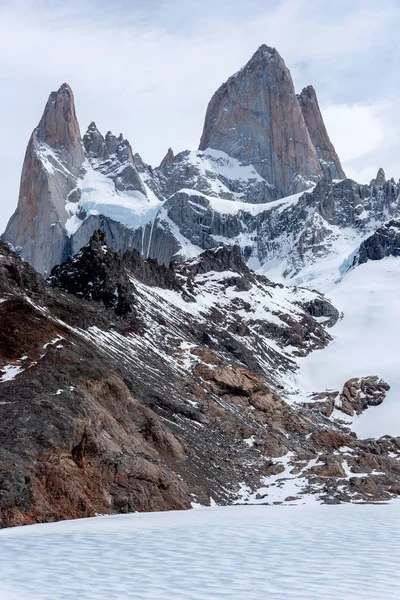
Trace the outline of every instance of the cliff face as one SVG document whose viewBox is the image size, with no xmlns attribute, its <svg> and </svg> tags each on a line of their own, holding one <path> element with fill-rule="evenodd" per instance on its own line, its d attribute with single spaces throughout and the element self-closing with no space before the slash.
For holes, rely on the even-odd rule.
<svg viewBox="0 0 400 600">
<path fill-rule="evenodd" d="M 320 293 L 276 284 L 250 270 L 245 264 L 239 248 L 210 250 L 195 259 L 166 268 L 151 260 L 143 260 L 136 251 L 114 252 L 108 247 L 105 233 L 97 230 L 86 247 L 54 270 L 47 282 L 26 262 L 21 260 L 6 244 L 0 243 L 0 439 L 0 527 L 116 513 L 189 508 L 192 500 L 201 504 L 243 502 L 284 503 L 305 498 L 312 493 L 322 502 L 389 500 L 399 491 L 399 438 L 360 441 L 345 428 L 337 415 L 358 413 L 383 401 L 388 386 L 376 377 L 345 381 L 343 390 L 312 394 L 307 405 L 288 405 L 280 394 L 297 367 L 297 359 L 326 346 L 331 339 L 326 327 L 335 323 L 340 314 Z M 354 477 L 346 475 L 351 467 Z"/>
<path fill-rule="evenodd" d="M 94 122 L 92 122 L 83 138 L 84 147 L 90 163 L 93 167 L 113 181 L 117 192 L 133 192 L 138 191 L 146 196 L 146 191 L 134 163 L 134 158 L 130 144 L 121 133 L 118 137 L 108 131 L 104 138 L 97 128 Z"/>
<path fill-rule="evenodd" d="M 71 88 L 65 84 L 50 96 L 42 118 L 29 141 L 22 173 L 18 206 L 2 238 L 21 248 L 22 257 L 43 274 L 88 243 L 94 229 L 106 230 L 110 246 L 116 250 L 136 249 L 146 258 L 153 258 L 166 265 L 172 260 L 190 258 L 221 244 L 240 244 L 245 259 L 263 268 L 274 261 L 282 265 L 281 273 L 284 277 L 296 275 L 302 267 L 334 251 L 342 235 L 349 254 L 358 248 L 364 236 L 386 221 L 400 217 L 399 185 L 380 171 L 368 187 L 346 179 L 338 157 L 326 131 L 314 89 L 310 86 L 296 96 L 290 74 L 278 51 L 262 45 L 247 64 L 215 93 L 209 104 L 199 150 L 174 153 L 170 148 L 157 169 L 147 165 L 122 135 L 102 134 L 93 121 L 81 141 Z M 352 227 L 353 246 L 343 230 Z M 292 194 L 306 191 L 302 198 Z"/>
<path fill-rule="evenodd" d="M 323 170 L 328 173 L 331 178 L 336 179 L 341 179 L 345 178 L 345 174 L 343 170 L 338 156 L 331 142 L 326 129 L 319 106 L 315 90 L 312 86 L 304 88 L 298 98 L 305 122 L 312 142 L 315 148 Z"/>
<path fill-rule="evenodd" d="M 211 148 L 223 151 L 245 164 L 252 164 L 260 175 L 274 186 L 271 190 L 271 199 L 280 198 L 306 189 L 323 175 L 316 151 L 311 140 L 294 88 L 290 73 L 278 52 L 274 49 L 263 45 L 257 51 L 243 69 L 233 76 L 217 90 L 210 102 L 207 111 L 199 149 Z"/>
<path fill-rule="evenodd" d="M 53 264 L 63 260 L 65 251 L 66 237 L 64 226 L 68 218 L 66 203 L 78 201 L 80 196 L 77 187 L 78 178 L 82 175 L 85 157 L 81 146 L 79 125 L 76 117 L 72 89 L 64 83 L 57 92 L 53 92 L 50 96 L 38 126 L 33 132 L 28 145 L 23 166 L 17 210 L 11 218 L 4 234 L 4 238 L 16 246 L 22 246 L 24 258 L 40 272 L 49 272 Z"/>
</svg>

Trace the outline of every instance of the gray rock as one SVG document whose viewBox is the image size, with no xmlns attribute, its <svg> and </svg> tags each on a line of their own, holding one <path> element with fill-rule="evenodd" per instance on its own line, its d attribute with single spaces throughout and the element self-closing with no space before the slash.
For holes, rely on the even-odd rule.
<svg viewBox="0 0 400 600">
<path fill-rule="evenodd" d="M 297 96 L 311 140 L 315 148 L 323 170 L 332 178 L 341 179 L 345 178 L 345 174 L 343 170 L 338 156 L 329 138 L 320 110 L 315 90 L 311 85 L 302 90 L 301 94 Z"/>
<path fill-rule="evenodd" d="M 290 73 L 276 49 L 262 45 L 242 70 L 228 79 L 213 96 L 208 107 L 199 149 L 204 150 L 211 148 L 223 151 L 245 164 L 252 164 L 260 175 L 274 187 L 270 192 L 270 199 L 280 198 L 303 190 L 322 177 L 322 171 L 315 148 L 312 143 L 294 88 Z"/>
<path fill-rule="evenodd" d="M 130 144 L 121 134 L 117 137 L 108 131 L 104 139 L 93 121 L 89 127 L 83 139 L 85 149 L 92 167 L 111 179 L 114 183 L 116 190 L 122 192 L 129 192 L 138 191 L 146 196 L 146 191 L 139 174 L 136 168 L 134 158 Z"/>
<path fill-rule="evenodd" d="M 386 181 L 386 177 L 383 168 L 379 168 L 377 175 L 375 179 L 371 180 L 370 185 L 373 186 L 382 187 L 385 185 Z"/>
<path fill-rule="evenodd" d="M 372 235 L 363 241 L 353 261 L 353 266 L 367 262 L 369 260 L 380 260 L 388 256 L 400 257 L 400 221 L 391 221 L 381 227 Z"/>
<path fill-rule="evenodd" d="M 64 205 L 69 201 L 75 202 L 79 200 L 78 179 L 82 174 L 85 157 L 81 144 L 79 127 L 75 112 L 73 93 L 68 84 L 63 84 L 57 92 L 53 92 L 50 96 L 39 124 L 33 132 L 28 145 L 24 161 L 17 209 L 11 218 L 3 235 L 3 239 L 23 248 L 23 257 L 41 273 L 50 272 L 51 267 L 65 258 L 66 235 L 64 226 L 69 216 Z"/>
</svg>

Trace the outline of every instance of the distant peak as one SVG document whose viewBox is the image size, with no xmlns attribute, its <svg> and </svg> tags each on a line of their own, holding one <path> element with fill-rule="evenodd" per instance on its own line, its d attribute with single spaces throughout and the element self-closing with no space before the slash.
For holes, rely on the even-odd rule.
<svg viewBox="0 0 400 600">
<path fill-rule="evenodd" d="M 84 159 L 80 141 L 80 132 L 75 110 L 74 96 L 71 88 L 67 83 L 63 83 L 59 89 L 51 93 L 47 102 L 41 119 L 35 131 L 38 139 L 46 143 L 51 147 L 71 153 L 70 160 L 73 169 L 79 169 Z"/>
<path fill-rule="evenodd" d="M 175 156 L 171 147 L 170 147 L 162 160 L 160 164 L 160 168 L 162 168 L 166 166 L 167 164 L 172 163 L 175 157 Z"/>
<path fill-rule="evenodd" d="M 386 182 L 386 178 L 385 173 L 382 167 L 378 170 L 376 178 L 371 181 L 371 185 L 376 185 L 374 186 L 382 187 Z"/>
<path fill-rule="evenodd" d="M 265 44 L 262 44 L 253 55 L 250 60 L 247 64 L 251 64 L 250 63 L 268 60 L 282 60 L 281 56 L 278 51 L 274 47 L 270 47 Z"/>
<path fill-rule="evenodd" d="M 64 82 L 61 86 L 60 85 L 59 91 L 66 91 L 70 93 L 72 93 L 72 89 L 69 84 Z"/>
<path fill-rule="evenodd" d="M 299 93 L 299 98 L 302 99 L 305 97 L 311 98 L 315 98 L 316 97 L 316 93 L 314 87 L 311 85 L 307 85 L 309 86 L 304 87 L 300 94 Z"/>
<path fill-rule="evenodd" d="M 259 53 L 260 54 L 265 54 L 272 55 L 279 54 L 276 48 L 274 47 L 269 47 L 269 46 L 265 44 L 261 44 L 263 45 L 260 45 L 255 54 Z"/>
<path fill-rule="evenodd" d="M 378 169 L 377 178 L 381 178 L 385 179 L 385 172 L 383 168 L 381 167 Z"/>
</svg>

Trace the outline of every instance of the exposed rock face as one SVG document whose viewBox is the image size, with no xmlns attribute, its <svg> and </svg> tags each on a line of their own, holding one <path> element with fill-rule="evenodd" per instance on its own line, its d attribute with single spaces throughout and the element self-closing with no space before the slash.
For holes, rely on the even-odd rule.
<svg viewBox="0 0 400 600">
<path fill-rule="evenodd" d="M 331 416 L 334 409 L 335 408 L 350 416 L 359 415 L 369 408 L 380 405 L 385 399 L 390 387 L 385 381 L 376 376 L 366 376 L 368 377 L 353 378 L 344 383 L 342 392 L 335 390 L 329 390 L 325 392 L 310 394 L 310 402 L 305 405 L 312 410 L 320 413 L 327 417 Z"/>
<path fill-rule="evenodd" d="M 370 181 L 372 182 L 369 184 L 378 187 L 382 187 L 385 185 L 386 181 L 386 177 L 383 168 L 379 168 L 376 178 Z"/>
<path fill-rule="evenodd" d="M 371 376 L 367 377 L 349 379 L 344 385 L 338 407 L 342 411 L 351 416 L 355 414 L 359 415 L 365 410 L 371 406 L 378 406 L 383 402 L 390 387 L 386 382 L 376 376 Z"/>
<path fill-rule="evenodd" d="M 38 141 L 43 142 L 55 150 L 59 150 L 59 157 L 61 161 L 69 166 L 72 173 L 79 176 L 84 159 L 84 155 L 81 144 L 81 139 L 79 126 L 76 115 L 73 93 L 69 85 L 64 83 L 57 92 L 52 92 L 47 103 L 42 117 L 36 130 L 37 137 Z"/>
<path fill-rule="evenodd" d="M 312 85 L 304 88 L 298 98 L 307 128 L 312 142 L 315 148 L 322 167 L 325 173 L 328 173 L 331 178 L 345 179 L 345 175 L 338 156 L 329 138 L 321 113 L 315 91 Z"/>
<path fill-rule="evenodd" d="M 111 179 L 114 183 L 116 190 L 120 192 L 129 192 L 140 191 L 145 197 L 146 191 L 135 165 L 134 159 L 131 147 L 128 141 L 124 139 L 122 133 L 117 137 L 109 131 L 104 138 L 97 128 L 94 122 L 92 122 L 83 138 L 83 143 L 90 162 L 94 168 Z"/>
<path fill-rule="evenodd" d="M 391 221 L 378 229 L 375 233 L 365 240 L 362 243 L 353 261 L 353 266 L 367 262 L 369 260 L 380 260 L 388 256 L 400 256 L 400 221 Z"/>
<path fill-rule="evenodd" d="M 317 298 L 303 305 L 306 310 L 314 317 L 318 318 L 322 318 L 324 323 L 326 327 L 331 327 L 336 324 L 339 318 L 339 311 L 329 302 L 324 298 Z"/>
<path fill-rule="evenodd" d="M 170 269 L 142 259 L 136 252 L 116 253 L 107 248 L 103 232 L 98 232 L 80 254 L 53 271 L 51 286 L 4 244 L 0 244 L 0 420 L 0 527 L 107 513 L 188 508 L 192 499 L 207 505 L 211 497 L 221 504 L 247 498 L 238 493 L 245 481 L 249 502 L 253 497 L 267 504 L 279 488 L 299 476 L 296 498 L 312 492 L 325 502 L 389 499 L 399 491 L 400 441 L 392 438 L 362 442 L 306 407 L 295 409 L 284 402 L 277 391 L 278 380 L 295 367 L 291 328 L 303 316 L 303 336 L 298 349 L 306 353 L 330 340 L 323 330 L 300 306 L 313 292 L 279 286 L 249 271 L 237 250 L 218 249 Z M 377 388 L 369 382 L 367 388 L 377 403 Z M 288 330 L 289 346 L 279 331 Z M 286 300 L 279 311 L 283 291 Z M 292 495 L 283 492 L 282 502 Z"/>
<path fill-rule="evenodd" d="M 172 163 L 175 157 L 173 152 L 171 148 L 169 148 L 166 155 L 165 156 L 162 160 L 160 164 L 160 169 L 162 169 L 168 164 Z"/>
<path fill-rule="evenodd" d="M 27 148 L 21 179 L 20 191 L 17 210 L 10 219 L 3 237 L 16 246 L 22 246 L 24 258 L 40 272 L 48 272 L 55 262 L 60 262 L 64 259 L 66 238 L 64 226 L 68 216 L 65 203 L 79 201 L 78 178 L 82 173 L 84 155 L 80 142 L 80 132 L 76 116 L 72 91 L 67 84 L 63 84 L 57 92 L 53 92 L 50 96 L 39 124 L 32 135 Z"/>
<path fill-rule="evenodd" d="M 211 148 L 225 152 L 245 164 L 252 164 L 260 175 L 273 186 L 271 190 L 271 199 L 280 198 L 304 190 L 321 177 L 322 173 L 317 154 L 310 137 L 294 88 L 290 74 L 282 58 L 276 50 L 263 45 L 257 51 L 244 68 L 230 78 L 216 92 L 210 102 L 206 114 L 204 128 L 199 149 L 204 150 Z"/>
<path fill-rule="evenodd" d="M 173 261 L 184 260 L 221 245 L 239 245 L 246 261 L 268 268 L 268 264 L 282 265 L 281 277 L 302 279 L 301 270 L 329 255 L 334 255 L 337 248 L 353 239 L 348 255 L 358 248 L 363 238 L 385 222 L 400 218 L 400 184 L 386 179 L 382 169 L 369 186 L 346 179 L 325 128 L 313 88 L 307 88 L 296 98 L 288 69 L 276 50 L 262 46 L 245 67 L 221 86 L 210 102 L 199 152 L 173 153 L 171 148 L 157 169 L 147 165 L 122 135 L 102 134 L 92 122 L 81 143 L 71 89 L 65 85 L 52 94 L 41 121 L 30 141 L 23 170 L 18 207 L 2 238 L 20 248 L 21 254 L 42 273 L 49 274 L 52 267 L 78 252 L 87 243 L 96 229 L 105 229 L 111 249 L 135 249 L 145 258 L 152 258 L 167 266 Z M 314 183 L 315 187 L 297 197 L 270 202 L 284 195 L 310 187 Z M 338 264 L 336 276 L 342 275 Z"/>
<path fill-rule="evenodd" d="M 351 228 L 354 233 L 354 249 L 359 245 L 361 236 L 370 231 L 375 231 L 376 224 L 400 217 L 400 185 L 387 181 L 383 187 L 358 184 L 348 178 L 338 182 L 325 178 L 316 185 L 314 190 L 304 193 L 296 202 L 278 203 L 259 211 L 246 210 L 242 203 L 237 210 L 226 209 L 209 194 L 196 190 L 203 187 L 198 179 L 194 184 L 194 190 L 182 189 L 171 196 L 159 210 L 153 222 L 147 225 L 140 239 L 145 241 L 146 255 L 166 264 L 173 258 L 187 257 L 188 248 L 193 252 L 216 247 L 223 243 L 230 245 L 240 244 L 244 259 L 255 258 L 262 265 L 268 261 L 275 260 L 287 265 L 283 276 L 293 277 L 305 266 L 334 252 L 342 229 Z M 176 235 L 176 226 L 179 230 L 180 237 Z M 140 240 L 138 250 L 143 247 Z"/>
</svg>

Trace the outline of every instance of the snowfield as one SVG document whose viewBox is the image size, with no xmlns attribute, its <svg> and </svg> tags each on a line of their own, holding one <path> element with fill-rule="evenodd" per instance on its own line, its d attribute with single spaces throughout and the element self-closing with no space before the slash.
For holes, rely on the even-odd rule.
<svg viewBox="0 0 400 600">
<path fill-rule="evenodd" d="M 398 558 L 400 554 L 400 502 L 389 505 L 287 506 L 255 506 L 217 507 L 181 512 L 147 513 L 95 518 L 3 530 L 0 534 L 0 600 L 233 600 L 397 600 L 400 596 L 400 576 L 398 572 Z"/>
<path fill-rule="evenodd" d="M 342 389 L 345 382 L 350 378 L 371 375 L 377 375 L 385 380 L 392 387 L 381 406 L 370 408 L 359 417 L 350 420 L 353 429 L 359 437 L 378 437 L 387 435 L 400 436 L 400 366 L 399 357 L 400 321 L 400 258 L 389 257 L 378 261 L 369 261 L 346 273 L 340 281 L 324 291 L 336 307 L 345 316 L 329 331 L 334 339 L 325 349 L 313 352 L 304 359 L 299 359 L 300 369 L 295 385 L 302 390 L 304 400 L 309 392 L 318 392 L 328 389 Z M 346 415 L 341 412 L 340 417 L 346 419 Z"/>
</svg>

